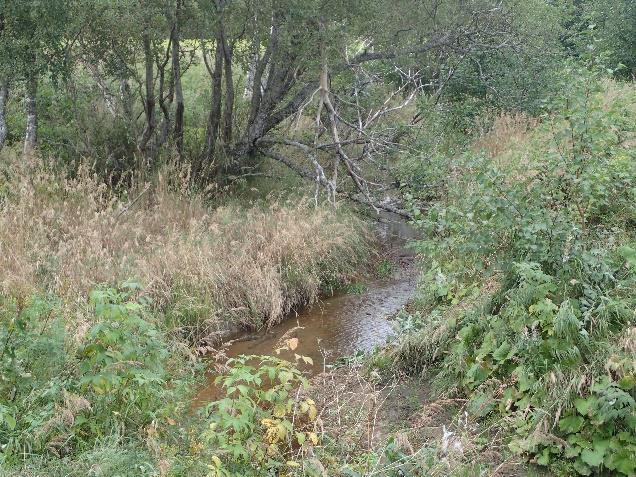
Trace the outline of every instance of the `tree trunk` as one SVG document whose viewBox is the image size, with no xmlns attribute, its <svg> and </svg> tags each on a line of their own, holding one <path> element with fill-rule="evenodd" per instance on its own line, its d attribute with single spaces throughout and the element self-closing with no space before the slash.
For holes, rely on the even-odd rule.
<svg viewBox="0 0 636 477">
<path fill-rule="evenodd" d="M 8 132 L 5 116 L 6 103 L 8 99 L 9 92 L 7 83 L 3 80 L 0 84 L 0 152 L 4 145 Z"/>
<path fill-rule="evenodd" d="M 225 90 L 225 98 L 223 122 L 223 138 L 225 145 L 229 146 L 232 142 L 233 136 L 232 128 L 233 124 L 233 116 L 235 92 L 234 89 L 232 65 L 232 46 L 229 45 L 224 35 L 221 35 L 224 55 Z"/>
<path fill-rule="evenodd" d="M 119 93 L 122 105 L 123 113 L 127 120 L 131 120 L 133 116 L 133 105 L 132 107 L 133 100 L 131 92 L 130 84 L 128 79 L 122 79 L 120 83 Z"/>
<path fill-rule="evenodd" d="M 25 155 L 30 155 L 35 149 L 37 145 L 37 105 L 36 98 L 37 94 L 38 80 L 36 75 L 34 74 L 29 76 L 27 83 L 27 89 L 25 101 L 26 105 L 26 113 L 27 117 L 25 138 L 23 151 Z"/>
<path fill-rule="evenodd" d="M 88 61 L 83 61 L 84 65 L 95 82 L 103 98 L 106 109 L 113 117 L 116 117 L 117 111 L 115 97 L 111 91 L 99 70 L 98 66 Z"/>
<path fill-rule="evenodd" d="M 154 61 L 150 36 L 144 33 L 143 40 L 143 45 L 145 61 L 145 98 L 144 107 L 146 119 L 146 124 L 139 143 L 139 150 L 147 156 L 149 146 L 156 127 L 155 110 L 154 79 Z"/>
<path fill-rule="evenodd" d="M 178 157 L 181 158 L 183 153 L 184 114 L 184 102 L 180 66 L 180 32 L 181 10 L 182 0 L 177 0 L 176 7 L 175 20 L 172 31 L 172 69 L 174 85 L 175 101 L 175 110 L 174 139 Z"/>
<path fill-rule="evenodd" d="M 170 133 L 171 122 L 170 111 L 166 103 L 166 99 L 171 102 L 173 101 L 174 86 L 173 82 L 170 82 L 169 91 L 167 99 L 165 95 L 165 81 L 166 69 L 170 58 L 171 42 L 169 42 L 164 60 L 162 63 L 157 57 L 157 73 L 159 86 L 158 91 L 159 109 L 161 110 L 163 117 L 160 129 L 160 133 L 156 138 L 154 150 L 157 151 L 168 141 Z"/>
<path fill-rule="evenodd" d="M 247 69 L 246 84 L 244 89 L 243 98 L 249 100 L 252 98 L 255 86 L 255 77 L 257 65 L 259 60 L 259 55 L 257 50 L 256 52 L 252 54 L 248 62 Z M 260 88 L 260 84 L 258 87 Z"/>
<path fill-rule="evenodd" d="M 222 91 L 222 75 L 223 59 L 224 55 L 222 43 L 217 36 L 214 69 L 208 68 L 211 78 L 211 103 L 206 134 L 206 143 L 204 157 L 208 165 L 213 158 L 216 143 L 219 133 L 221 117 Z"/>
</svg>

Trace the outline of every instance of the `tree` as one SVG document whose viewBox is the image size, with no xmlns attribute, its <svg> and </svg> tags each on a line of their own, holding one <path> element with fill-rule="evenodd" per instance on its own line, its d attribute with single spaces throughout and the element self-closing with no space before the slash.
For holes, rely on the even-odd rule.
<svg viewBox="0 0 636 477">
<path fill-rule="evenodd" d="M 8 98 L 9 91 L 7 81 L 0 77 L 0 150 L 3 148 L 8 132 L 5 116 L 5 111 L 6 105 Z"/>
<path fill-rule="evenodd" d="M 37 90 L 40 77 L 45 74 L 51 74 L 54 79 L 66 72 L 68 64 L 65 59 L 65 37 L 68 20 L 68 3 L 63 0 L 49 0 L 45 2 L 34 2 L 27 0 L 6 0 L 0 4 L 1 33 L 0 46 L 3 57 L 3 73 L 6 81 L 13 82 L 22 81 L 25 85 L 25 100 L 27 119 L 24 146 L 25 153 L 31 152 L 37 144 Z"/>
<path fill-rule="evenodd" d="M 634 79 L 636 75 L 636 0 L 591 0 L 584 5 L 584 19 L 582 27 L 594 33 L 587 36 L 587 40 L 582 43 L 587 50 L 591 47 L 596 49 L 605 57 L 601 59 L 608 68 L 613 70 L 618 77 L 626 79 Z"/>
<path fill-rule="evenodd" d="M 3 147 L 8 133 L 5 115 L 5 111 L 8 98 L 9 90 L 7 76 L 9 69 L 7 64 L 2 64 L 0 67 L 0 151 Z M 0 10 L 0 55 L 5 55 L 9 53 L 5 39 L 4 29 L 5 30 L 4 12 Z"/>
<path fill-rule="evenodd" d="M 199 5 L 203 15 L 212 19 L 209 29 L 215 45 L 214 65 L 208 62 L 212 83 L 212 91 L 205 160 L 210 160 L 220 128 L 222 104 L 229 110 L 233 100 L 233 89 L 222 89 L 222 64 L 249 63 L 253 69 L 254 86 L 246 120 L 232 143 L 224 145 L 231 171 L 236 172 L 253 165 L 254 158 L 265 155 L 294 168 L 300 175 L 313 178 L 334 197 L 337 190 L 338 171 L 342 169 L 367 202 L 374 202 L 368 189 L 373 181 L 364 178 L 375 161 L 374 152 L 385 152 L 396 144 L 396 130 L 386 127 L 386 116 L 406 106 L 426 85 L 426 70 L 441 69 L 452 59 L 485 56 L 515 47 L 513 13 L 506 3 L 485 1 L 458 2 L 401 0 L 397 1 L 326 2 L 291 0 L 280 2 L 213 2 L 202 0 Z M 315 141 L 299 141 L 280 133 L 278 127 L 309 108 L 317 108 Z M 233 41 L 248 42 L 247 54 L 237 59 L 225 46 Z M 306 155 L 309 168 L 283 157 L 286 149 L 293 148 Z M 320 143 L 326 133 L 330 140 Z M 331 172 L 325 173 L 327 162 Z"/>
</svg>

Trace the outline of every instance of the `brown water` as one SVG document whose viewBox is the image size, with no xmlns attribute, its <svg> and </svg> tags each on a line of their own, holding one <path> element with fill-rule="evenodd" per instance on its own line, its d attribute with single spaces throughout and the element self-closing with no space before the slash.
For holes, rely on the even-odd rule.
<svg viewBox="0 0 636 477">
<path fill-rule="evenodd" d="M 228 358 L 243 355 L 273 355 L 283 339 L 298 338 L 298 348 L 293 352 L 283 352 L 279 357 L 294 360 L 294 353 L 312 358 L 313 366 L 303 365 L 303 369 L 312 375 L 322 372 L 326 366 L 340 357 L 371 350 L 375 347 L 384 344 L 392 332 L 392 328 L 387 318 L 397 312 L 407 304 L 416 286 L 416 276 L 411 265 L 412 254 L 405 247 L 406 242 L 415 237 L 413 230 L 395 215 L 383 214 L 383 221 L 379 226 L 379 236 L 392 252 L 394 260 L 401 264 L 392 278 L 368 283 L 364 292 L 357 294 L 340 294 L 325 298 L 318 304 L 301 312 L 266 331 L 255 333 L 246 332 L 233 337 L 226 351 Z M 208 386 L 202 389 L 196 400 L 200 404 L 214 400 L 217 391 L 213 383 L 214 376 L 211 372 Z"/>
</svg>

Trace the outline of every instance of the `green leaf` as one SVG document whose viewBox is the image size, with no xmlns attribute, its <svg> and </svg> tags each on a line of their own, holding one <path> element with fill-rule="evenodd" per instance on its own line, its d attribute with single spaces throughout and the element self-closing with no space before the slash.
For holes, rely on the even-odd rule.
<svg viewBox="0 0 636 477">
<path fill-rule="evenodd" d="M 500 345 L 498 349 L 493 352 L 493 358 L 500 362 L 510 358 L 514 353 L 510 344 L 506 341 Z"/>
<path fill-rule="evenodd" d="M 548 448 L 544 448 L 540 456 L 536 459 L 537 464 L 540 465 L 545 466 L 549 465 L 550 459 L 550 453 Z"/>
<path fill-rule="evenodd" d="M 564 454 L 565 457 L 570 459 L 579 456 L 581 452 L 581 447 L 577 446 L 570 445 L 566 447 Z"/>
<path fill-rule="evenodd" d="M 597 467 L 603 463 L 604 450 L 598 449 L 584 449 L 581 454 L 581 459 L 587 464 L 593 467 Z"/>
<path fill-rule="evenodd" d="M 574 403 L 577 410 L 580 414 L 584 416 L 588 416 L 590 409 L 597 403 L 597 399 L 593 397 L 588 397 L 587 399 L 577 398 Z"/>
<path fill-rule="evenodd" d="M 593 447 L 595 451 L 605 454 L 611 443 L 610 439 L 605 439 L 595 438 L 593 442 Z"/>
<path fill-rule="evenodd" d="M 495 408 L 496 402 L 493 397 L 490 393 L 479 393 L 481 394 L 474 395 L 470 401 L 468 408 L 470 413 L 475 416 L 479 417 L 483 417 L 487 415 Z"/>
<path fill-rule="evenodd" d="M 615 470 L 629 476 L 633 475 L 636 471 L 636 459 L 633 458 L 633 454 L 629 449 L 624 449 L 615 453 L 611 453 L 606 457 L 605 462 L 606 466 L 611 470 Z"/>
<path fill-rule="evenodd" d="M 632 389 L 636 384 L 636 377 L 633 375 L 629 375 L 622 377 L 618 383 L 618 384 L 623 390 L 628 391 Z"/>
<path fill-rule="evenodd" d="M 618 249 L 619 254 L 623 257 L 629 266 L 632 267 L 636 266 L 636 250 L 631 247 L 627 246 L 623 246 Z"/>
<path fill-rule="evenodd" d="M 532 386 L 537 380 L 531 375 L 526 373 L 523 367 L 519 366 L 515 371 L 514 374 L 516 374 L 518 378 L 519 388 L 519 392 L 524 392 L 530 390 Z"/>
<path fill-rule="evenodd" d="M 488 378 L 489 372 L 486 368 L 479 363 L 475 363 L 470 369 L 467 374 L 468 382 L 476 384 L 480 384 Z"/>
<path fill-rule="evenodd" d="M 592 474 L 592 471 L 589 466 L 588 466 L 579 460 L 576 460 L 573 465 L 576 471 L 581 475 L 588 476 Z"/>
<path fill-rule="evenodd" d="M 7 414 L 3 416 L 9 430 L 14 430 L 16 427 L 16 420 L 14 416 L 10 414 Z"/>
<path fill-rule="evenodd" d="M 559 422 L 559 429 L 567 433 L 575 433 L 579 431 L 582 427 L 584 423 L 584 419 L 579 416 L 569 416 L 562 418 Z"/>
</svg>

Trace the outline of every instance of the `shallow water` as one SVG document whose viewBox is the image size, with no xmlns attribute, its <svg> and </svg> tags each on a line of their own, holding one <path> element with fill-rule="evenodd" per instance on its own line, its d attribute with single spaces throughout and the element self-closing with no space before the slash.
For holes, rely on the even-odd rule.
<svg viewBox="0 0 636 477">
<path fill-rule="evenodd" d="M 410 265 L 411 254 L 404 244 L 415 236 L 413 230 L 394 215 L 383 214 L 384 222 L 379 225 L 379 234 L 393 252 L 394 258 L 403 265 L 391 279 L 375 281 L 366 285 L 366 291 L 358 294 L 340 294 L 325 298 L 319 303 L 289 318 L 268 330 L 258 333 L 244 332 L 232 338 L 226 352 L 228 358 L 243 355 L 274 355 L 282 340 L 293 337 L 298 338 L 298 348 L 293 352 L 281 352 L 280 357 L 292 360 L 296 354 L 312 358 L 314 364 L 301 366 L 310 374 L 316 374 L 323 371 L 324 367 L 340 357 L 354 354 L 359 351 L 371 351 L 374 347 L 384 344 L 392 332 L 392 327 L 387 319 L 405 306 L 412 295 L 416 285 L 416 275 Z M 210 374 L 209 385 L 201 390 L 195 402 L 202 404 L 215 398 L 216 389 L 213 383 L 214 375 Z"/>
</svg>

